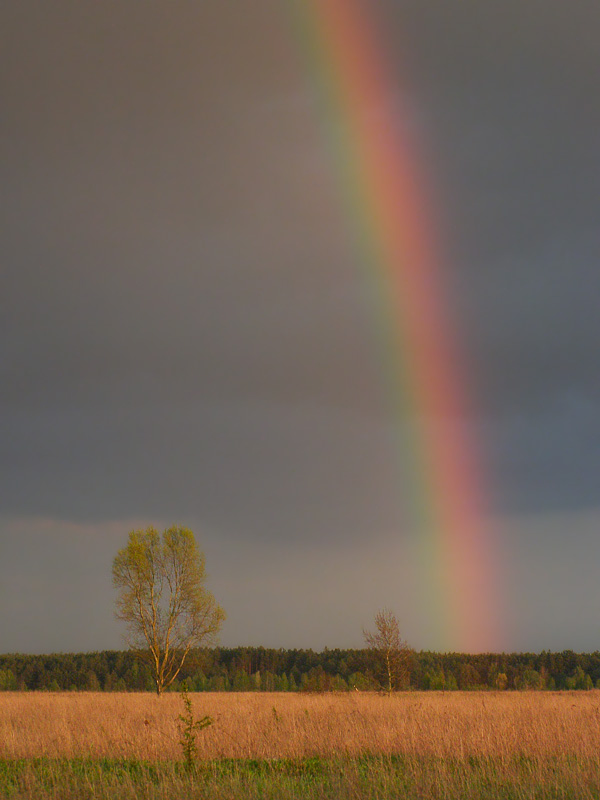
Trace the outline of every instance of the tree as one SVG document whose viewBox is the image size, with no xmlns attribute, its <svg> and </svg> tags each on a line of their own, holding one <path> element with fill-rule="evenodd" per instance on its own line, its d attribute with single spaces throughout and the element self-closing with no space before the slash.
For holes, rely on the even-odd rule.
<svg viewBox="0 0 600 800">
<path fill-rule="evenodd" d="M 375 674 L 381 685 L 391 696 L 391 692 L 407 684 L 413 652 L 406 642 L 401 639 L 398 620 L 391 611 L 385 609 L 378 612 L 375 617 L 375 632 L 363 631 L 366 644 L 374 656 L 375 668 Z"/>
<path fill-rule="evenodd" d="M 203 585 L 205 581 L 205 558 L 198 548 L 191 530 L 174 525 L 160 535 L 154 528 L 130 532 L 126 547 L 118 551 L 112 566 L 113 583 L 118 592 L 116 616 L 127 624 L 127 642 L 149 666 L 158 696 L 175 680 L 192 648 L 213 644 L 226 614 Z"/>
<path fill-rule="evenodd" d="M 475 688 L 481 685 L 482 681 L 479 672 L 472 664 L 467 662 L 461 665 L 458 676 L 458 685 L 461 690 L 467 690 Z"/>
<path fill-rule="evenodd" d="M 13 672 L 9 669 L 0 669 L 0 691 L 13 691 L 17 689 L 17 681 L 15 676 Z"/>
</svg>

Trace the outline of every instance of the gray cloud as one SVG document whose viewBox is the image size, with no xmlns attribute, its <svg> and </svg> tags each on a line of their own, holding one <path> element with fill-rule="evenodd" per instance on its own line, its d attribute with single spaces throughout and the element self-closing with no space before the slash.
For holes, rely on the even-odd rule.
<svg viewBox="0 0 600 800">
<path fill-rule="evenodd" d="M 435 23 L 426 24 L 427 9 L 412 7 L 407 17 L 423 35 L 413 53 L 413 77 L 418 86 L 423 128 L 433 146 L 452 251 L 452 266 L 449 279 L 466 345 L 472 356 L 485 413 L 509 413 L 559 401 L 562 394 L 575 391 L 597 404 L 599 389 L 594 350 L 599 331 L 595 303 L 600 287 L 600 276 L 595 268 L 600 251 L 596 220 L 600 175 L 597 131 L 600 124 L 600 102 L 595 86 L 600 60 L 594 37 L 600 28 L 600 13 L 590 3 L 579 2 L 569 6 L 559 3 L 491 3 L 476 9 L 469 5 L 447 4 L 437 10 Z"/>
<path fill-rule="evenodd" d="M 324 123 L 291 22 L 278 3 L 261 0 L 246 14 L 233 2 L 213 4 L 156 3 L 143 8 L 112 1 L 90 6 L 67 0 L 47 6 L 25 0 L 4 5 L 1 38 L 2 153 L 0 157 L 0 338 L 1 402 L 0 503 L 10 519 L 47 517 L 92 526 L 101 538 L 103 520 L 192 518 L 233 543 L 281 544 L 281 565 L 294 541 L 356 548 L 364 538 L 411 540 L 402 470 L 397 465 L 409 421 L 390 406 L 372 280 L 356 253 L 352 223 L 345 215 L 323 131 Z M 599 8 L 586 0 L 433 4 L 407 1 L 377 4 L 390 48 L 390 68 L 408 94 L 400 99 L 391 81 L 390 111 L 422 144 L 444 228 L 448 298 L 471 373 L 474 409 L 468 423 L 479 439 L 490 476 L 495 513 L 576 512 L 596 505 L 600 427 L 596 342 L 600 339 L 597 203 L 600 192 Z M 14 549 L 4 528 L 3 555 L 26 582 L 26 548 Z M 561 532 L 553 525 L 546 534 L 560 560 Z"/>
</svg>

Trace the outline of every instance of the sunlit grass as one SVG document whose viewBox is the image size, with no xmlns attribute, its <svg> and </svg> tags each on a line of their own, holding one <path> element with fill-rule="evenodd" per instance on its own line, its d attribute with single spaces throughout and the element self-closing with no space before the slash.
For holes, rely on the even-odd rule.
<svg viewBox="0 0 600 800">
<path fill-rule="evenodd" d="M 215 723 L 197 734 L 198 758 L 191 770 L 185 768 L 179 740 L 178 717 L 183 707 L 177 695 L 63 693 L 59 694 L 7 693 L 0 694 L 0 796 L 16 798 L 190 798 L 337 798 L 516 798 L 600 798 L 600 693 L 403 693 L 391 698 L 368 694 L 314 695 L 292 694 L 191 694 L 195 716 L 210 715 Z"/>
<path fill-rule="evenodd" d="M 410 692 L 389 697 L 366 693 L 312 695 L 291 693 L 202 693 L 191 695 L 195 716 L 210 716 L 215 724 L 198 734 L 198 758 L 202 760 L 221 758 L 258 759 L 324 757 L 370 753 L 449 757 L 485 756 L 510 757 L 524 753 L 536 757 L 572 755 L 592 759 L 600 754 L 600 691 L 551 693 L 537 692 L 460 693 Z M 180 759 L 178 718 L 183 709 L 179 695 L 96 693 L 1 693 L 0 698 L 0 758 L 114 758 L 152 761 Z"/>
</svg>

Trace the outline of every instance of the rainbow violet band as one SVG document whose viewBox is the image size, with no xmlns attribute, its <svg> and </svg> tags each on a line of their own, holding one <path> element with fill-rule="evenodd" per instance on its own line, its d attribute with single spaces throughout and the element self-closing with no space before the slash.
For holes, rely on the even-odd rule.
<svg viewBox="0 0 600 800">
<path fill-rule="evenodd" d="M 409 454 L 400 454 L 404 466 L 401 495 L 410 505 L 410 517 L 421 543 L 423 578 L 423 604 L 429 609 L 436 640 L 445 649 L 479 652 L 500 649 L 500 635 L 496 566 L 484 499 L 482 472 L 467 425 L 466 369 L 457 346 L 455 327 L 451 322 L 443 286 L 438 229 L 419 150 L 397 118 L 402 115 L 403 94 L 396 81 L 392 90 L 382 44 L 366 2 L 358 0 L 291 0 L 295 28 L 319 95 L 324 126 L 329 136 L 341 193 L 369 283 L 377 285 L 377 323 L 381 329 L 386 374 L 395 415 L 411 428 Z M 396 116 L 390 112 L 392 98 Z"/>
</svg>

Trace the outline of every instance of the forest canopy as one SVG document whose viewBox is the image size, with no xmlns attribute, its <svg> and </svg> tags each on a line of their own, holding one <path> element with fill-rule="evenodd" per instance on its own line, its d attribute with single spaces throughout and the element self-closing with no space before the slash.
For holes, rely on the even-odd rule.
<svg viewBox="0 0 600 800">
<path fill-rule="evenodd" d="M 178 691 L 184 681 L 189 691 L 345 691 L 378 689 L 372 652 L 367 649 L 326 649 L 321 652 L 305 649 L 269 649 L 261 647 L 195 649 L 170 688 Z M 421 690 L 567 690 L 600 688 L 600 652 L 579 655 L 574 651 L 478 655 L 421 651 L 413 654 L 406 688 Z M 12 654 L 0 655 L 0 690 L 93 691 L 156 691 L 149 668 L 138 660 L 132 651 L 103 651 L 92 653 L 40 655 Z"/>
</svg>

